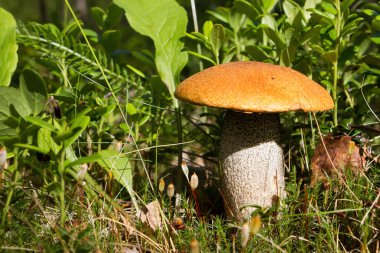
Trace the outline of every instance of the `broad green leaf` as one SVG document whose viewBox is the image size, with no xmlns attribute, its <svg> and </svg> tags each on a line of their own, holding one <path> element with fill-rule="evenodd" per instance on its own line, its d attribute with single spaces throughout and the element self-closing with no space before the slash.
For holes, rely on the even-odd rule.
<svg viewBox="0 0 380 253">
<path fill-rule="evenodd" d="M 129 157 L 125 157 L 124 155 L 120 155 L 118 152 L 109 150 L 105 153 L 110 156 L 103 158 L 104 159 L 98 161 L 98 164 L 106 170 L 112 173 L 115 179 L 129 191 L 131 190 L 132 182 L 132 166 L 131 166 Z M 113 154 L 112 156 L 110 155 Z"/>
<path fill-rule="evenodd" d="M 0 9 L 0 53 L 0 86 L 9 86 L 11 79 L 11 77 L 16 68 L 18 59 L 17 52 L 18 47 L 16 41 L 16 23 L 12 15 L 8 12 L 1 8 Z"/>
<path fill-rule="evenodd" d="M 24 117 L 31 114 L 32 112 L 29 105 L 24 98 L 20 90 L 13 87 L 0 87 L 0 113 L 2 113 L 8 116 L 12 116 L 17 117 L 19 116 Z"/>
<path fill-rule="evenodd" d="M 47 93 L 45 83 L 38 73 L 30 69 L 26 69 L 22 71 L 20 79 L 20 88 L 21 92 L 33 115 L 39 114 L 44 108 L 46 104 L 47 98 Z"/>
<path fill-rule="evenodd" d="M 174 106 L 178 107 L 178 103 L 174 96 L 175 85 L 179 83 L 179 74 L 186 64 L 188 59 L 187 52 L 183 52 L 184 43 L 179 40 L 185 35 L 187 22 L 187 15 L 185 10 L 174 0 L 114 0 L 115 3 L 124 9 L 127 18 L 132 28 L 141 34 L 150 37 L 153 41 L 156 49 L 155 56 L 155 62 L 159 75 L 167 87 L 173 99 Z"/>
<path fill-rule="evenodd" d="M 43 153 L 47 153 L 50 151 L 56 155 L 57 155 L 62 147 L 62 146 L 57 145 L 51 136 L 51 131 L 47 128 L 40 128 L 37 135 L 37 143 L 38 147 L 46 151 Z"/>
</svg>

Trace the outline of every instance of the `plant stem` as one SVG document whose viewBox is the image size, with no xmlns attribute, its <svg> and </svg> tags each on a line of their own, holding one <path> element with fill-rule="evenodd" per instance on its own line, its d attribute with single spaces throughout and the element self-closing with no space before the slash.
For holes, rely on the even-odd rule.
<svg viewBox="0 0 380 253">
<path fill-rule="evenodd" d="M 338 124 L 338 106 L 337 91 L 338 73 L 338 63 L 336 60 L 333 64 L 333 92 L 334 108 L 333 120 L 334 126 L 337 126 Z"/>
<path fill-rule="evenodd" d="M 338 60 L 340 41 L 341 20 L 340 1 L 341 0 L 336 0 L 335 2 L 335 6 L 337 10 L 335 27 L 336 33 L 336 43 L 335 48 L 336 58 L 334 62 L 333 63 L 333 93 L 334 107 L 334 111 L 333 120 L 334 126 L 338 126 L 338 101 L 337 94 L 338 74 Z"/>
<path fill-rule="evenodd" d="M 182 148 L 183 150 L 182 142 L 183 144 L 182 131 L 181 113 L 179 107 L 175 107 L 176 121 L 177 127 L 177 131 L 178 149 L 178 164 L 177 169 L 176 169 L 174 174 L 175 178 L 176 201 L 176 207 L 178 204 L 182 187 L 182 173 L 181 166 L 183 158 L 182 155 Z"/>
<path fill-rule="evenodd" d="M 196 9 L 195 0 L 191 0 L 190 3 L 191 1 L 192 17 L 193 17 L 194 29 L 195 32 L 199 32 L 198 23 L 197 14 Z M 200 43 L 198 41 L 197 46 L 197 50 L 198 54 L 202 54 L 202 51 Z M 199 60 L 199 68 L 201 72 L 203 69 L 203 64 L 202 60 Z"/>
<path fill-rule="evenodd" d="M 64 165 L 65 157 L 65 149 L 62 149 L 58 167 L 60 178 L 60 184 L 61 188 L 60 193 L 60 204 L 61 210 L 60 221 L 60 225 L 63 226 L 65 221 L 65 180 L 64 175 L 65 177 L 65 169 Z"/>
<path fill-rule="evenodd" d="M 9 191 L 5 205 L 3 209 L 2 216 L 1 224 L 1 228 L 4 229 L 4 226 L 6 221 L 7 215 L 9 211 L 10 207 L 10 203 L 12 199 L 14 193 L 14 189 L 15 185 L 18 180 L 19 175 L 18 166 L 18 156 L 19 156 L 18 152 L 18 148 L 15 148 L 14 151 L 15 156 L 14 157 L 14 173 L 13 182 L 11 186 L 10 187 L 10 191 Z"/>
</svg>

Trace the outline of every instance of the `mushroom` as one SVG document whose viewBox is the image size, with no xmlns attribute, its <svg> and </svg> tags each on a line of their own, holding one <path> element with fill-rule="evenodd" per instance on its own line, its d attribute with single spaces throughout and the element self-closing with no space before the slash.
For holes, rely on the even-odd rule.
<svg viewBox="0 0 380 253">
<path fill-rule="evenodd" d="M 279 143 L 280 135 L 280 126 L 279 113 L 298 110 L 307 111 L 319 111 L 331 109 L 334 105 L 333 101 L 327 91 L 318 84 L 302 74 L 287 67 L 258 62 L 231 62 L 206 69 L 184 80 L 176 89 L 175 96 L 179 99 L 194 104 L 227 109 L 223 123 L 220 144 L 220 157 L 222 164 L 222 180 L 221 189 L 224 196 L 226 209 L 238 220 L 247 219 L 256 208 L 255 206 L 268 207 L 272 206 L 272 201 L 285 197 L 285 187 L 283 151 Z"/>
</svg>

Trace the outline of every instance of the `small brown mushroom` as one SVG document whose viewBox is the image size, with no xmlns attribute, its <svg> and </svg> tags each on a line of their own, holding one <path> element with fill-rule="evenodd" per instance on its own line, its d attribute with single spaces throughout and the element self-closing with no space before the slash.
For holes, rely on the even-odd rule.
<svg viewBox="0 0 380 253">
<path fill-rule="evenodd" d="M 284 164 L 282 148 L 279 143 L 280 135 L 280 122 L 278 113 L 297 110 L 308 111 L 321 111 L 333 108 L 333 101 L 327 91 L 318 84 L 300 73 L 289 68 L 260 62 L 231 62 L 206 69 L 184 80 L 177 88 L 175 95 L 178 99 L 195 104 L 228 109 L 224 120 L 221 139 L 220 156 L 223 165 L 222 176 L 222 191 L 227 202 L 228 208 L 237 219 L 247 219 L 255 209 L 254 205 L 269 207 L 273 204 L 271 199 L 285 196 Z"/>
</svg>

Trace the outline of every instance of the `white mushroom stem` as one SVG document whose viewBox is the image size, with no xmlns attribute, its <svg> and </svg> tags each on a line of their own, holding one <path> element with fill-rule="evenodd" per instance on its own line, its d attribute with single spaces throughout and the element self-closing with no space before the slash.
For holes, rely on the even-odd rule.
<svg viewBox="0 0 380 253">
<path fill-rule="evenodd" d="M 225 116 L 221 139 L 220 153 L 223 165 L 222 172 L 222 191 L 224 195 L 227 212 L 231 211 L 233 216 L 239 220 L 249 218 L 251 213 L 257 208 L 254 206 L 271 207 L 274 200 L 284 197 L 285 191 L 283 151 L 279 144 L 280 134 L 280 126 L 279 115 L 276 113 L 254 113 L 250 114 L 230 111 Z"/>
</svg>

